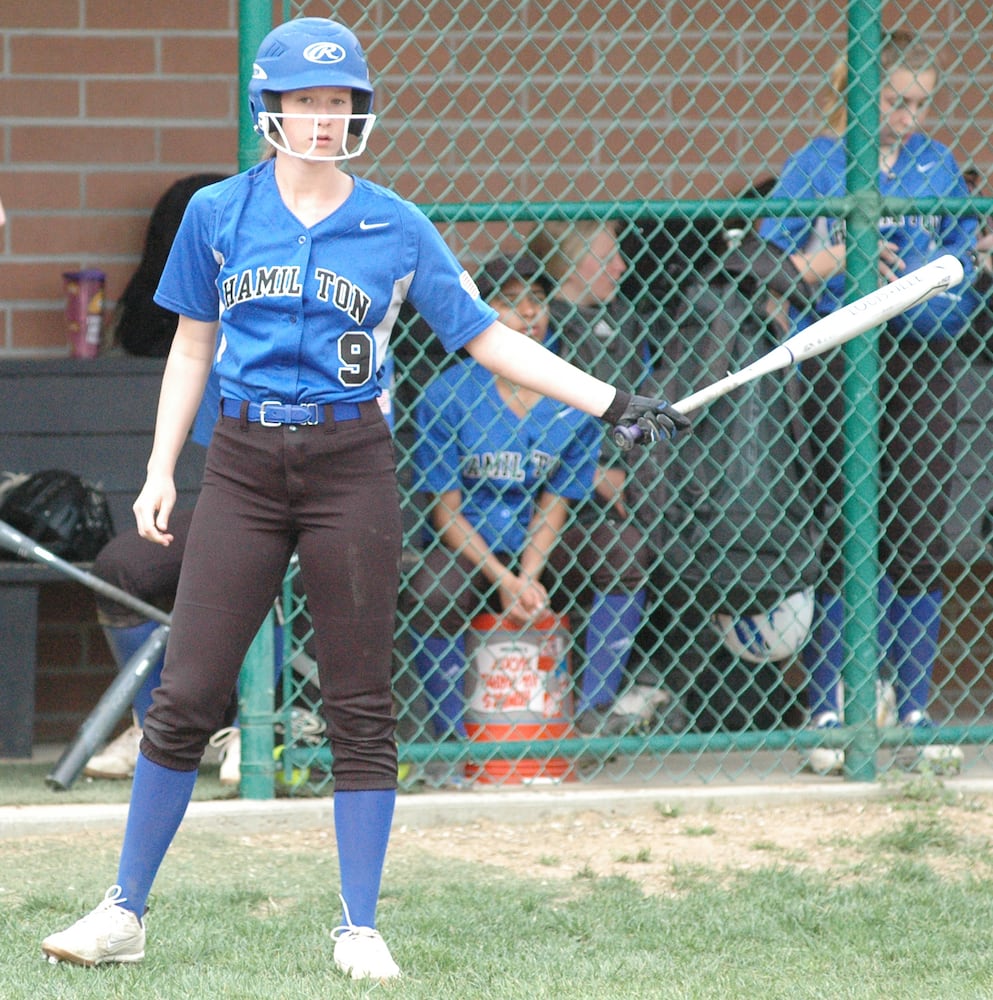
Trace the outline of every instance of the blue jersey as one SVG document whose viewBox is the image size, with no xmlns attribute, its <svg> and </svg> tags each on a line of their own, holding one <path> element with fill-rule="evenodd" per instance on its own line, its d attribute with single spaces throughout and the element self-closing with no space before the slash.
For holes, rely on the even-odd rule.
<svg viewBox="0 0 993 1000">
<path fill-rule="evenodd" d="M 497 312 L 481 301 L 474 284 L 423 212 L 385 189 L 357 177 L 348 199 L 328 217 L 308 229 L 284 205 L 276 184 L 272 159 L 196 192 L 187 207 L 154 298 L 164 308 L 203 322 L 221 321 L 215 364 L 223 397 L 241 400 L 319 403 L 372 400 L 380 394 L 391 332 L 402 302 L 408 299 L 452 352 L 493 324 Z"/>
<path fill-rule="evenodd" d="M 524 417 L 518 417 L 500 397 L 494 375 L 473 360 L 462 360 L 442 372 L 429 384 L 415 412 L 419 434 L 415 454 L 415 489 L 433 494 L 456 490 L 462 493 L 462 512 L 494 552 L 516 554 L 524 547 L 538 495 L 544 490 L 576 501 L 591 494 L 603 431 L 599 420 L 544 396 Z"/>
<path fill-rule="evenodd" d="M 959 285 L 889 321 L 891 330 L 896 334 L 941 339 L 956 336 L 966 325 L 976 304 L 971 292 L 972 258 L 977 222 L 974 218 L 916 214 L 880 219 L 880 238 L 895 244 L 906 274 L 947 253 L 962 261 L 967 278 Z M 879 174 L 879 190 L 882 197 L 909 198 L 966 197 L 968 189 L 952 153 L 944 145 L 917 132 L 902 145 L 892 170 Z M 821 135 L 789 159 L 770 197 L 796 199 L 840 198 L 846 195 L 846 159 L 843 139 Z M 810 255 L 825 246 L 845 244 L 844 219 L 792 217 L 783 219 L 763 219 L 759 234 L 788 253 L 802 252 Z M 814 307 L 823 316 L 844 305 L 845 276 L 843 272 L 831 277 Z"/>
</svg>

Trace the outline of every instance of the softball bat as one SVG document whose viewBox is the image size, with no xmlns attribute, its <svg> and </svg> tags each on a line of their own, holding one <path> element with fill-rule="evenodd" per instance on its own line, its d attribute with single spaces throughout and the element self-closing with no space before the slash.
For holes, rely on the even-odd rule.
<svg viewBox="0 0 993 1000">
<path fill-rule="evenodd" d="M 92 590 L 140 613 L 146 618 L 166 625 L 170 624 L 170 616 L 158 608 L 145 602 L 59 557 L 6 522 L 0 519 L 0 547 L 19 556 L 54 568 Z"/>
<path fill-rule="evenodd" d="M 131 709 L 133 698 L 164 651 L 169 632 L 169 625 L 160 625 L 150 635 L 129 660 L 84 721 L 72 742 L 66 749 L 45 781 L 53 790 L 68 790 L 72 785 L 89 759 L 106 741 L 119 719 Z"/>
<path fill-rule="evenodd" d="M 836 310 L 795 335 L 747 366 L 671 404 L 676 411 L 685 415 L 764 375 L 772 373 L 821 354 L 845 343 L 901 313 L 959 284 L 964 279 L 964 270 L 960 261 L 952 255 L 945 255 Z M 612 433 L 615 444 L 627 451 L 643 434 L 637 425 L 615 427 Z"/>
</svg>

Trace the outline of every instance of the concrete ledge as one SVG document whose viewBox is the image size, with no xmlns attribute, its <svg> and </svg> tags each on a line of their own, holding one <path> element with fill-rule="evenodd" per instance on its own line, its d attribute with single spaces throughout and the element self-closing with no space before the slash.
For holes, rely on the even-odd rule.
<svg viewBox="0 0 993 1000">
<path fill-rule="evenodd" d="M 394 827 L 420 828 L 469 823 L 483 819 L 509 823 L 532 823 L 563 814 L 588 811 L 617 815 L 629 814 L 657 806 L 689 812 L 732 806 L 760 807 L 811 801 L 826 802 L 864 801 L 894 794 L 892 784 L 822 781 L 791 784 L 764 784 L 650 788 L 503 790 L 460 792 L 438 792 L 397 796 Z M 182 829 L 232 833 L 273 832 L 332 827 L 332 798 L 313 799 L 233 800 L 190 803 Z M 123 832 L 127 814 L 127 804 L 55 804 L 46 806 L 0 807 L 0 838 L 61 835 L 81 831 L 113 829 Z M 954 792 L 971 795 L 993 795 L 993 779 L 954 778 L 945 785 Z"/>
</svg>

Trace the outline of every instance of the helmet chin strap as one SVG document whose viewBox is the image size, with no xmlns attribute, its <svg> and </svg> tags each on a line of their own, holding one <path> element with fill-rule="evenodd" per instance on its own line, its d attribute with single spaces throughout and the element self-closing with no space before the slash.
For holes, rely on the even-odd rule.
<svg viewBox="0 0 993 1000">
<path fill-rule="evenodd" d="M 258 130 L 262 131 L 266 140 L 278 150 L 290 156 L 314 162 L 339 162 L 359 156 L 365 149 L 369 135 L 376 119 L 375 114 L 355 115 L 286 115 L 281 113 L 264 112 L 259 115 Z M 336 154 L 323 155 L 315 155 L 319 126 L 319 122 L 330 118 L 344 120 L 350 124 L 352 120 L 363 120 L 363 128 L 358 138 L 358 146 L 353 150 L 349 150 L 348 145 L 350 134 L 347 127 L 343 136 L 340 152 Z M 302 152 L 292 149 L 282 123 L 285 118 L 304 119 L 312 119 L 312 136 L 310 146 Z"/>
</svg>

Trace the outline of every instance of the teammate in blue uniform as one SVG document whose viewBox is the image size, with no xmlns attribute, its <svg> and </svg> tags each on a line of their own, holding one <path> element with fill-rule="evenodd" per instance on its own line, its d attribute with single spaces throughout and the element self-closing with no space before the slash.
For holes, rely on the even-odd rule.
<svg viewBox="0 0 993 1000">
<path fill-rule="evenodd" d="M 891 320 L 880 343 L 885 356 L 880 393 L 883 405 L 883 494 L 879 512 L 885 534 L 879 552 L 884 573 L 880 586 L 883 647 L 895 676 L 900 724 L 910 727 L 931 725 L 926 712 L 940 624 L 941 568 L 949 553 L 943 525 L 947 510 L 946 485 L 954 459 L 946 447 L 953 425 L 954 338 L 964 329 L 976 304 L 969 290 L 976 219 L 914 214 L 880 220 L 880 272 L 886 281 L 948 253 L 962 260 L 968 280 Z M 939 79 L 934 51 L 907 31 L 895 31 L 883 43 L 880 112 L 879 192 L 884 196 L 915 198 L 966 196 L 966 184 L 950 150 L 921 132 Z M 810 717 L 815 727 L 838 727 L 843 646 L 841 523 L 836 513 L 830 521 L 825 563 L 830 579 L 819 595 L 818 637 L 806 647 Z M 764 219 L 759 233 L 786 252 L 798 276 L 818 291 L 814 314 L 801 319 L 803 325 L 841 306 L 845 283 L 845 232 L 843 219 Z M 829 117 L 830 129 L 788 160 L 771 197 L 797 199 L 841 197 L 845 194 L 846 158 L 844 141 L 846 65 L 841 63 L 831 81 L 838 100 Z M 805 407 L 818 454 L 817 475 L 837 509 L 843 498 L 841 425 L 844 419 L 843 354 L 836 353 L 828 360 L 803 365 L 811 384 Z M 808 766 L 819 772 L 841 770 L 844 758 L 840 749 L 816 748 L 807 757 Z M 962 755 L 957 747 L 923 746 L 923 758 L 933 765 L 955 765 Z"/>
<path fill-rule="evenodd" d="M 641 620 L 645 601 L 645 548 L 634 524 L 620 526 L 604 518 L 587 527 L 572 516 L 571 506 L 592 496 L 604 426 L 591 416 L 508 382 L 469 358 L 448 367 L 429 384 L 416 410 L 419 437 L 415 453 L 415 488 L 430 496 L 424 557 L 410 584 L 416 663 L 427 693 L 436 737 L 464 738 L 465 627 L 468 621 L 483 610 L 494 610 L 520 627 L 551 609 L 561 613 L 571 599 L 589 607 L 581 685 L 576 710 L 577 724 L 583 732 L 616 732 L 610 713 Z M 488 261 L 478 282 L 483 297 L 495 307 L 503 323 L 543 343 L 549 330 L 549 313 L 538 261 L 526 252 L 512 259 L 500 255 Z"/>
<path fill-rule="evenodd" d="M 411 204 L 341 168 L 341 162 L 361 154 L 374 122 L 372 89 L 362 48 L 350 30 L 327 18 L 301 18 L 276 27 L 261 43 L 248 91 L 255 125 L 275 152 L 255 168 L 196 192 L 186 210 L 155 299 L 181 316 L 164 373 L 147 479 L 133 507 L 142 536 L 168 546 L 176 493 L 172 473 L 213 365 L 223 395 L 184 557 L 162 679 L 147 713 L 116 882 L 93 912 L 41 943 L 49 958 L 84 964 L 141 961 L 145 946 L 144 909 L 152 882 L 186 810 L 205 745 L 222 720 L 245 652 L 277 594 L 295 548 L 313 622 L 322 698 L 333 756 L 334 816 L 344 921 L 335 931 L 334 965 L 355 979 L 391 980 L 401 974 L 376 926 L 376 907 L 398 783 L 390 668 L 401 555 L 401 521 L 391 435 L 377 402 L 393 322 L 405 298 L 426 319 L 448 351 L 464 348 L 479 363 L 511 381 L 613 423 L 641 425 L 649 442 L 689 425 L 662 400 L 631 395 L 587 374 L 501 323 L 426 217 Z"/>
</svg>

